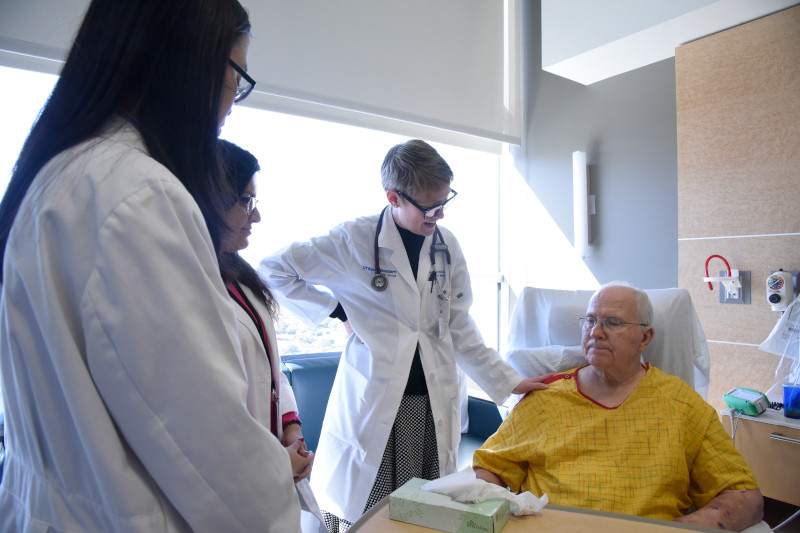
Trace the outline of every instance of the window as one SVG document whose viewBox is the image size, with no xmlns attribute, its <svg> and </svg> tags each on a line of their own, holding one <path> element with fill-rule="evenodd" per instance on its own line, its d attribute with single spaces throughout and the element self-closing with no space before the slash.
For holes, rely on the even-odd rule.
<svg viewBox="0 0 800 533">
<path fill-rule="evenodd" d="M 242 107 L 237 107 L 228 118 L 222 132 L 223 137 L 251 151 L 259 160 L 262 169 L 258 177 L 257 190 L 262 221 L 254 227 L 249 247 L 240 254 L 255 267 L 262 258 L 295 241 L 304 241 L 314 236 L 325 234 L 338 223 L 361 216 L 379 213 L 387 202 L 380 180 L 380 167 L 386 152 L 393 145 L 406 141 L 409 137 L 351 126 Z M 454 188 L 459 191 L 458 199 L 448 209 L 442 223 L 456 234 L 467 259 L 474 293 L 473 313 L 487 344 L 497 347 L 498 156 L 491 153 L 432 143 L 454 171 Z M 276 325 L 281 354 L 340 351 L 347 339 L 339 320 L 329 320 L 320 328 L 310 328 L 285 311 Z"/>
<path fill-rule="evenodd" d="M 236 106 L 226 122 L 222 136 L 249 150 L 258 158 L 262 168 L 257 185 L 262 222 L 254 227 L 249 246 L 241 255 L 255 266 L 264 257 L 295 241 L 323 234 L 342 221 L 378 212 L 387 204 L 380 182 L 380 166 L 388 148 L 410 137 L 346 125 Z M 431 142 L 452 167 L 455 176 L 454 188 L 459 191 L 458 199 L 447 211 L 442 224 L 455 232 L 467 258 L 474 295 L 472 312 L 488 345 L 497 347 L 498 181 L 499 158 L 495 154 Z M 0 108 L 4 121 L 0 134 L 0 190 L 4 191 L 14 164 L 32 124 L 56 82 L 58 76 L 0 67 L 0 78 L 3 87 Z M 339 351 L 346 340 L 344 330 L 338 320 L 330 320 L 320 328 L 310 328 L 285 311 L 277 325 L 281 354 Z"/>
<path fill-rule="evenodd" d="M 4 192 L 16 161 L 33 123 L 57 81 L 58 76 L 0 66 L 0 97 L 0 114 L 3 118 L 3 122 L 0 128 L 0 191 Z"/>
</svg>

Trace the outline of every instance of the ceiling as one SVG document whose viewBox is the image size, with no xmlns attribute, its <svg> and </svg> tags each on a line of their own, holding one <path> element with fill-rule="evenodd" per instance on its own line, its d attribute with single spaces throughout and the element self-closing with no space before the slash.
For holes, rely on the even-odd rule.
<svg viewBox="0 0 800 533">
<path fill-rule="evenodd" d="M 667 1 L 615 0 L 542 0 L 542 68 L 546 71 L 588 85 L 674 56 L 677 46 L 799 4 L 800 0 L 671 0 Z"/>
</svg>

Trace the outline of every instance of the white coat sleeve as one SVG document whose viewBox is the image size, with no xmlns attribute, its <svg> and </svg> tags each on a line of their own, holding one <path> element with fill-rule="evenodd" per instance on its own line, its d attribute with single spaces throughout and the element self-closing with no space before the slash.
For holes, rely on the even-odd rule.
<svg viewBox="0 0 800 533">
<path fill-rule="evenodd" d="M 453 300 L 450 304 L 450 317 L 449 326 L 455 354 L 458 363 L 468 376 L 474 380 L 498 405 L 505 401 L 523 378 L 506 362 L 502 358 L 496 350 L 486 346 L 475 321 L 469 313 L 473 298 L 469 275 L 465 259 L 456 238 L 449 231 L 446 239 L 452 258 L 452 286 L 454 293 L 463 292 L 463 297 Z"/>
<path fill-rule="evenodd" d="M 296 242 L 260 262 L 260 273 L 281 305 L 289 310 L 310 326 L 319 325 L 335 310 L 338 302 L 329 292 L 319 289 L 315 285 L 325 286 L 329 283 L 347 275 L 352 261 L 350 238 L 346 230 L 339 226 L 333 230 L 326 236 L 315 238 L 308 242 Z"/>
<path fill-rule="evenodd" d="M 280 372 L 280 389 L 281 415 L 282 415 L 292 412 L 297 412 L 298 410 L 296 399 L 291 386 L 286 375 L 282 372 Z M 301 414 L 298 412 L 298 417 L 302 420 Z"/>
<path fill-rule="evenodd" d="M 299 508 L 287 455 L 279 441 L 249 415 L 244 404 L 246 385 L 231 302 L 220 279 L 215 255 L 202 215 L 188 193 L 175 181 L 163 180 L 135 192 L 114 208 L 99 229 L 99 253 L 81 302 L 86 344 L 87 362 L 100 394 L 124 438 L 160 489 L 194 531 L 298 531 Z"/>
</svg>

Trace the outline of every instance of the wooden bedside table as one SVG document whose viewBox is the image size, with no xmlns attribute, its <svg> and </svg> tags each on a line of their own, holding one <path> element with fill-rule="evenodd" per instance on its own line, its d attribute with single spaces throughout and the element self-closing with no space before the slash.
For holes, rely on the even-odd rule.
<svg viewBox="0 0 800 533">
<path fill-rule="evenodd" d="M 734 441 L 736 447 L 742 454 L 753 471 L 762 494 L 767 497 L 795 505 L 800 507 L 800 419 L 785 418 L 783 411 L 769 410 L 756 417 L 745 415 L 740 415 Z M 729 435 L 731 434 L 731 416 L 728 410 L 720 411 L 722 423 Z M 734 414 L 732 418 L 735 424 L 738 415 Z"/>
</svg>

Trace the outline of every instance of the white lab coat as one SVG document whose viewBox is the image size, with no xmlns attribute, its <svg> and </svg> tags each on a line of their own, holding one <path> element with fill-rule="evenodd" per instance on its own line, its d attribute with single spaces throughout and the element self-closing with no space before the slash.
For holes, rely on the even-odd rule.
<svg viewBox="0 0 800 533">
<path fill-rule="evenodd" d="M 266 428 L 270 428 L 271 398 L 271 381 L 270 371 L 272 367 L 279 377 L 279 401 L 280 409 L 278 421 L 278 438 L 283 439 L 281 415 L 298 410 L 296 399 L 288 379 L 282 371 L 273 321 L 267 308 L 247 286 L 240 285 L 242 291 L 253 306 L 263 322 L 269 347 L 271 366 L 267 362 L 267 357 L 258 330 L 250 317 L 239 304 L 235 304 L 238 332 L 242 348 L 242 353 L 248 385 L 247 396 L 247 409 Z M 325 523 L 307 478 L 295 483 L 301 509 L 301 524 L 303 533 L 326 533 Z M 302 413 L 298 413 L 302 421 Z"/>
<path fill-rule="evenodd" d="M 455 472 L 460 434 L 460 390 L 456 363 L 500 404 L 523 379 L 493 350 L 485 346 L 475 323 L 468 312 L 473 300 L 464 256 L 452 232 L 440 228 L 452 258 L 452 267 L 447 267 L 443 254 L 438 254 L 435 267 L 442 287 L 464 295 L 449 303 L 438 299 L 439 290 L 428 281 L 432 266 L 429 251 L 432 237 L 425 238 L 420 256 L 417 276 L 414 280 L 404 245 L 389 208 L 386 213 L 379 239 L 380 268 L 389 280 L 385 292 L 376 292 L 370 284 L 374 273 L 374 240 L 378 216 L 365 217 L 339 225 L 326 236 L 294 244 L 261 262 L 261 271 L 280 303 L 311 324 L 319 324 L 341 303 L 362 345 L 351 335 L 341 359 L 328 404 L 310 483 L 323 509 L 351 522 L 360 517 L 372 488 L 406 384 L 417 343 L 426 379 L 436 431 L 441 475 Z M 321 284 L 332 291 L 333 296 L 312 286 Z"/>
<path fill-rule="evenodd" d="M 246 404 L 249 412 L 266 428 L 270 427 L 271 399 L 271 379 L 270 372 L 273 367 L 278 381 L 278 387 L 280 411 L 278 421 L 278 439 L 282 438 L 281 415 L 298 410 L 294 393 L 288 380 L 281 370 L 281 366 L 273 322 L 267 308 L 248 287 L 240 284 L 240 288 L 261 318 L 264 325 L 270 352 L 271 365 L 268 361 L 258 330 L 250 317 L 239 304 L 235 303 L 237 326 L 248 385 Z"/>
<path fill-rule="evenodd" d="M 299 531 L 299 507 L 287 454 L 281 444 L 248 413 L 245 405 L 246 385 L 232 302 L 224 288 L 207 228 L 198 206 L 177 178 L 149 156 L 139 134 L 132 126 L 118 120 L 101 136 L 61 153 L 40 171 L 21 206 L 10 235 L 3 266 L 4 282 L 0 296 L 0 354 L 7 454 L 0 494 L 0 531 L 107 531 L 126 532 L 225 531 Z"/>
</svg>

